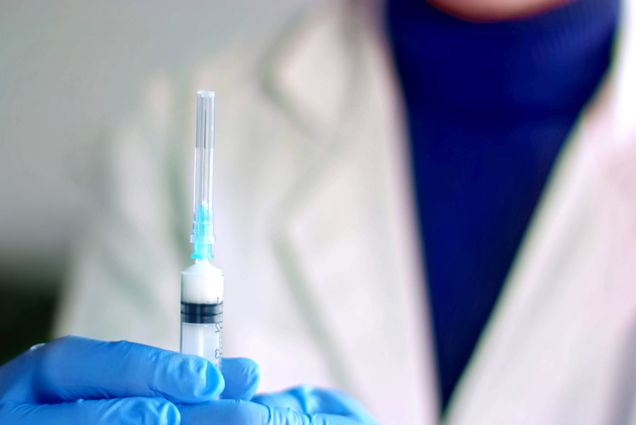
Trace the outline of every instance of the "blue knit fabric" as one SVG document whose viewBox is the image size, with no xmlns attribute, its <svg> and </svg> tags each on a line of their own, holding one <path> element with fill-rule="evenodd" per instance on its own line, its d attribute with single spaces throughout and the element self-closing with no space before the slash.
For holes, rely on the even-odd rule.
<svg viewBox="0 0 636 425">
<path fill-rule="evenodd" d="M 408 118 L 413 175 L 427 276 L 428 297 L 432 313 L 441 402 L 444 409 L 492 311 L 554 163 L 582 109 L 593 95 L 609 65 L 619 9 L 619 0 L 579 0 L 541 15 L 519 20 L 485 24 L 470 23 L 441 13 L 422 0 L 389 0 L 386 9 L 387 29 L 403 91 Z"/>
</svg>

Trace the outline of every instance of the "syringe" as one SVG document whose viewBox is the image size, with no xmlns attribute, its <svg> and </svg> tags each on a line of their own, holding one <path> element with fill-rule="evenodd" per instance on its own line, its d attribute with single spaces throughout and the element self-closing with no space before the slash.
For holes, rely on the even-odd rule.
<svg viewBox="0 0 636 425">
<path fill-rule="evenodd" d="M 193 246 L 192 258 L 195 263 L 181 273 L 181 338 L 180 345 L 182 353 L 201 356 L 218 365 L 223 351 L 223 291 L 224 287 L 222 271 L 211 263 L 213 257 L 214 237 L 212 204 L 213 200 L 213 171 L 214 125 L 215 93 L 210 91 L 198 91 L 196 107 L 196 132 L 194 172 L 193 219 L 191 239 Z"/>
</svg>

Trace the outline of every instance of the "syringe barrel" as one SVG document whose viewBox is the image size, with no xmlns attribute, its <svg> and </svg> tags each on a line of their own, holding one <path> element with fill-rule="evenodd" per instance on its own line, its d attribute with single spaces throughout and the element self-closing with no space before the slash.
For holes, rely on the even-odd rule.
<svg viewBox="0 0 636 425">
<path fill-rule="evenodd" d="M 183 271 L 181 275 L 181 352 L 185 354 L 192 354 L 205 358 L 218 366 L 221 357 L 223 353 L 223 275 L 220 269 L 214 266 L 209 261 L 197 261 L 194 265 Z"/>
</svg>

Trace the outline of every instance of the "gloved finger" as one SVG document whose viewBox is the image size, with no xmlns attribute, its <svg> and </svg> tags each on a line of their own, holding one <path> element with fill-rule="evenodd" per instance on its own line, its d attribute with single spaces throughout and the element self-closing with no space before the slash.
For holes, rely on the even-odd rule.
<svg viewBox="0 0 636 425">
<path fill-rule="evenodd" d="M 367 425 L 363 422 L 342 416 L 325 414 L 308 415 L 289 409 L 278 409 L 243 400 L 220 400 L 194 405 L 179 405 L 182 425 L 214 425 L 218 424 L 229 425 Z"/>
<path fill-rule="evenodd" d="M 260 369 L 257 363 L 247 358 L 223 358 L 221 364 L 221 369 L 225 382 L 225 388 L 220 398 L 229 399 L 239 399 L 248 400 L 252 398 L 257 390 L 260 382 Z"/>
<path fill-rule="evenodd" d="M 274 393 L 259 394 L 253 397 L 251 401 L 270 407 L 278 409 L 291 409 L 298 412 L 307 413 L 301 401 L 293 394 L 287 391 Z"/>
<path fill-rule="evenodd" d="M 52 342 L 36 350 L 27 352 L 0 369 L 0 396 L 33 404 L 72 401 L 80 399 L 93 399 L 135 397 L 163 397 L 171 401 L 183 403 L 203 402 L 214 398 L 223 391 L 224 381 L 220 371 L 206 360 L 195 356 L 188 356 L 156 348 L 128 342 L 107 342 L 75 337 L 67 337 Z"/>
<path fill-rule="evenodd" d="M 163 399 L 149 398 L 123 398 L 121 399 L 97 400 L 81 400 L 69 403 L 42 405 L 7 403 L 0 403 L 0 422 L 4 425 L 109 425 L 180 425 L 180 413 L 175 405 Z"/>
<path fill-rule="evenodd" d="M 342 392 L 330 389 L 323 389 L 306 386 L 300 386 L 282 392 L 266 394 L 259 394 L 252 399 L 253 402 L 261 404 L 278 409 L 289 409 L 309 415 L 324 414 L 337 415 L 353 419 L 365 424 L 371 424 L 376 423 L 371 416 L 360 404 Z"/>
</svg>

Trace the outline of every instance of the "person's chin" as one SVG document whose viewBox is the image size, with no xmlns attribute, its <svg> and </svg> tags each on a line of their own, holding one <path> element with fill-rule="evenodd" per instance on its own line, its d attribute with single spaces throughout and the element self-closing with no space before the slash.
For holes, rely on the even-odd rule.
<svg viewBox="0 0 636 425">
<path fill-rule="evenodd" d="M 480 22 L 493 22 L 520 19 L 529 17 L 541 14 L 575 0 L 427 0 L 432 5 L 443 12 L 448 14 L 469 21 Z"/>
</svg>

